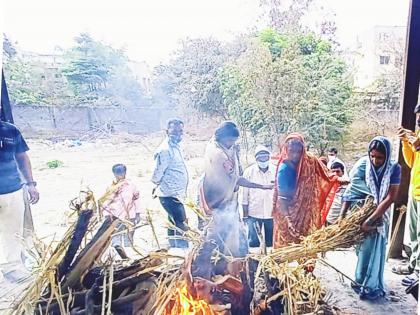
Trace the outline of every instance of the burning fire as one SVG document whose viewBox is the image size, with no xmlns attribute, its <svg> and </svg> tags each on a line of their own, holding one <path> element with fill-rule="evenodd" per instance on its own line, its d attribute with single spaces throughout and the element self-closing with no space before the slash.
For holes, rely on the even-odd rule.
<svg viewBox="0 0 420 315">
<path fill-rule="evenodd" d="M 199 300 L 195 300 L 192 295 L 188 291 L 187 286 L 185 283 L 181 288 L 177 288 L 176 296 L 174 298 L 172 303 L 170 303 L 172 307 L 168 306 L 164 314 L 165 315 L 215 315 L 209 304 L 205 301 L 200 299 Z"/>
</svg>

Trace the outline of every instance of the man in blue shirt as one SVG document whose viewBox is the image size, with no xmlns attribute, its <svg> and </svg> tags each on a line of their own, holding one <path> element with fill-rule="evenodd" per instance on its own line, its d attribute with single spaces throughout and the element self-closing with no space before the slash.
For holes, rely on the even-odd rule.
<svg viewBox="0 0 420 315">
<path fill-rule="evenodd" d="M 158 148 L 154 157 L 156 163 L 152 178 L 152 182 L 156 185 L 155 191 L 160 201 L 162 206 L 168 214 L 169 221 L 176 226 L 179 230 L 186 231 L 188 228 L 186 224 L 186 213 L 182 202 L 185 198 L 188 184 L 188 173 L 179 143 L 182 141 L 184 123 L 178 119 L 170 119 L 167 125 L 167 137 Z M 180 239 L 175 239 L 174 236 L 182 237 L 182 233 L 173 229 L 169 228 L 168 233 L 169 243 L 171 247 L 177 247 L 184 248 L 188 247 L 187 241 Z"/>
<path fill-rule="evenodd" d="M 19 280 L 27 275 L 27 271 L 24 269 L 22 261 L 22 241 L 25 209 L 23 185 L 26 185 L 29 195 L 29 202 L 35 204 L 39 199 L 39 194 L 36 188 L 36 182 L 33 180 L 30 159 L 26 153 L 29 149 L 19 130 L 12 124 L 0 121 L 0 223 L 0 240 L 2 257 L 6 262 L 0 266 L 4 276 L 8 280 L 13 282 Z"/>
</svg>

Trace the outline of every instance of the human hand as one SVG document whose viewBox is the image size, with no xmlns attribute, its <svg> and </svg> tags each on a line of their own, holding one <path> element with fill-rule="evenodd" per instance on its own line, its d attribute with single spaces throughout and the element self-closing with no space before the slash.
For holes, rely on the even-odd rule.
<svg viewBox="0 0 420 315">
<path fill-rule="evenodd" d="M 370 225 L 371 221 L 371 220 L 368 219 L 364 222 L 363 223 L 361 227 L 361 230 L 366 233 L 367 233 L 375 229 L 375 227 Z"/>
<path fill-rule="evenodd" d="M 290 216 L 285 216 L 289 232 L 293 237 L 299 237 L 300 235 L 300 234 L 295 227 L 291 220 Z"/>
<path fill-rule="evenodd" d="M 32 204 L 36 204 L 39 200 L 39 193 L 35 186 L 36 185 L 31 184 L 27 185 L 27 186 L 29 197 L 29 202 Z"/>
<path fill-rule="evenodd" d="M 406 140 L 407 138 L 406 134 L 406 130 L 404 128 L 400 127 L 398 127 L 397 131 L 397 135 L 400 139 L 401 140 Z"/>
<path fill-rule="evenodd" d="M 410 141 L 415 149 L 417 150 L 415 151 L 419 151 L 420 149 L 420 140 L 417 136 L 412 142 Z"/>
<path fill-rule="evenodd" d="M 340 177 L 339 176 L 338 181 L 341 185 L 346 185 L 350 183 L 350 180 L 347 178 Z"/>
<path fill-rule="evenodd" d="M 274 188 L 274 184 L 269 184 L 267 185 L 262 185 L 262 189 L 265 190 L 272 190 Z"/>
</svg>

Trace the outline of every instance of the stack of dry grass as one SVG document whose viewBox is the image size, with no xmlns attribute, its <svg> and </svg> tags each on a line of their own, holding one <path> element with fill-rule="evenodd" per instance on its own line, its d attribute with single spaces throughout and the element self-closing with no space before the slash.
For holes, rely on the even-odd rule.
<svg viewBox="0 0 420 315">
<path fill-rule="evenodd" d="M 368 200 L 363 206 L 353 209 L 351 215 L 336 224 L 321 228 L 308 236 L 301 239 L 300 244 L 293 244 L 277 249 L 266 255 L 254 255 L 253 258 L 259 260 L 259 267 L 257 271 L 256 278 L 263 276 L 274 279 L 281 284 L 281 289 L 276 293 L 268 297 L 265 304 L 267 305 L 279 298 L 282 300 L 286 314 L 316 313 L 325 303 L 324 299 L 325 293 L 320 284 L 319 280 L 314 277 L 312 273 L 305 272 L 305 265 L 312 265 L 316 263 L 317 255 L 329 251 L 348 248 L 362 241 L 364 234 L 361 230 L 361 225 L 371 214 L 376 208 L 372 200 Z"/>
<path fill-rule="evenodd" d="M 150 309 L 153 304 L 153 297 L 157 279 L 160 274 L 158 270 L 164 263 L 167 257 L 166 252 L 154 252 L 141 259 L 133 261 L 116 263 L 110 258 L 106 261 L 101 260 L 109 246 L 119 220 L 106 220 L 99 226 L 97 219 L 93 216 L 94 206 L 91 199 L 85 199 L 81 204 L 77 204 L 78 218 L 77 222 L 71 225 L 54 250 L 49 247 L 44 248 L 40 253 L 39 265 L 36 269 L 34 280 L 28 285 L 21 298 L 11 310 L 11 314 L 106 314 L 130 314 L 137 310 Z"/>
<path fill-rule="evenodd" d="M 267 255 L 261 256 L 253 256 L 261 262 L 264 267 L 265 261 L 273 260 L 277 263 L 289 262 L 315 257 L 317 254 L 340 249 L 348 248 L 358 243 L 364 238 L 364 234 L 361 230 L 361 225 L 370 215 L 376 208 L 372 200 L 370 198 L 363 206 L 355 208 L 349 216 L 335 224 L 324 227 L 318 230 L 306 237 L 302 238 L 300 243 L 286 246 L 274 250 Z"/>
<path fill-rule="evenodd" d="M 179 299 L 180 290 L 191 284 L 193 280 L 190 271 L 196 252 L 196 248 L 189 253 L 182 266 L 169 262 L 167 253 L 161 252 L 152 253 L 143 259 L 122 264 L 116 264 L 112 261 L 100 262 L 100 258 L 108 247 L 118 221 L 107 221 L 98 229 L 97 220 L 93 219 L 94 207 L 91 199 L 78 207 L 79 214 L 78 221 L 69 228 L 61 241 L 53 251 L 49 246 L 43 252 L 36 277 L 13 310 L 12 314 L 78 314 L 93 313 L 134 314 L 135 309 L 150 314 L 166 314 L 168 307 Z M 375 208 L 370 200 L 338 224 L 323 228 L 302 239 L 300 244 L 295 244 L 274 250 L 266 255 L 251 255 L 243 260 L 243 266 L 248 267 L 257 260 L 258 266 L 255 273 L 247 269 L 248 275 L 252 274 L 252 278 L 265 281 L 267 286 L 273 279 L 278 287 L 275 291 L 268 292 L 264 299 L 265 306 L 275 301 L 280 301 L 286 314 L 316 312 L 323 303 L 325 294 L 318 281 L 312 274 L 305 271 L 303 261 L 309 258 L 316 258 L 319 253 L 350 247 L 362 240 L 361 225 Z M 187 236 L 198 246 L 204 241 L 197 232 L 191 232 Z M 231 260 L 215 250 L 211 259 L 212 262 L 224 257 L 227 261 Z M 262 301 L 253 299 L 252 305 L 260 305 Z"/>
</svg>

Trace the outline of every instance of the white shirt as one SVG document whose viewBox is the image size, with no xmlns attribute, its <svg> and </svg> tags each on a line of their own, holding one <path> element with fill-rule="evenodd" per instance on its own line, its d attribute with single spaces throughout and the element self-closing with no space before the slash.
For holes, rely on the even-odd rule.
<svg viewBox="0 0 420 315">
<path fill-rule="evenodd" d="M 249 211 L 248 215 L 255 218 L 262 219 L 272 219 L 273 201 L 273 194 L 274 190 L 251 189 L 243 187 L 242 194 L 242 205 L 249 205 Z M 270 163 L 268 170 L 265 173 L 261 171 L 256 163 L 248 167 L 244 172 L 243 177 L 252 182 L 265 185 L 273 184 L 275 181 L 276 173 L 276 167 Z"/>
</svg>

